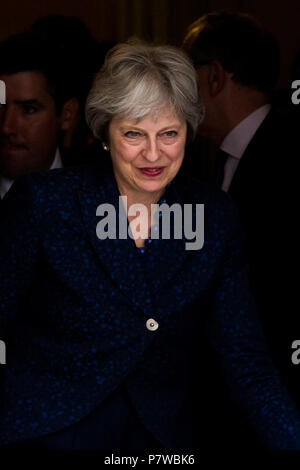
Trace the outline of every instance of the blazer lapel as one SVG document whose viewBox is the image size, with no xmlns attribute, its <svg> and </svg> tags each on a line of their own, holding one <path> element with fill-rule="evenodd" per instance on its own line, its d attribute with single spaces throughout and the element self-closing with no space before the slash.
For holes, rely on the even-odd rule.
<svg viewBox="0 0 300 470">
<path fill-rule="evenodd" d="M 182 228 L 182 239 L 174 239 L 174 221 L 171 217 L 170 232 L 170 239 L 165 239 L 161 238 L 152 240 L 151 246 L 147 250 L 145 254 L 146 270 L 147 279 L 151 282 L 154 294 L 156 296 L 160 293 L 167 284 L 172 281 L 172 280 L 181 269 L 184 262 L 191 252 L 186 249 L 186 243 L 190 241 L 184 237 L 184 219 L 182 216 L 181 230 Z M 174 204 L 179 204 L 181 207 L 183 217 L 184 214 L 184 196 L 182 193 L 182 188 L 180 183 L 175 177 L 175 179 L 166 190 L 165 197 L 168 207 L 170 207 Z"/>
<path fill-rule="evenodd" d="M 113 205 L 116 211 L 116 222 L 118 227 L 119 213 L 119 193 L 117 185 L 112 172 L 102 175 L 99 170 L 92 172 L 87 170 L 84 186 L 79 192 L 79 198 L 82 211 L 83 220 L 91 242 L 95 252 L 101 264 L 111 277 L 113 281 L 129 300 L 137 306 L 150 317 L 152 315 L 153 309 L 150 290 L 145 278 L 142 265 L 134 242 L 131 238 L 123 239 L 115 238 L 99 239 L 96 233 L 96 229 L 97 225 L 101 219 L 96 214 L 97 207 L 101 204 L 109 204 Z"/>
</svg>

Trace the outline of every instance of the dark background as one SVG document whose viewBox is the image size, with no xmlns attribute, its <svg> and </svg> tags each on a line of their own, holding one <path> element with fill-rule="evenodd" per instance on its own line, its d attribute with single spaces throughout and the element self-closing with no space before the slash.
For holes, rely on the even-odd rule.
<svg viewBox="0 0 300 470">
<path fill-rule="evenodd" d="M 205 12 L 221 8 L 242 11 L 250 13 L 257 17 L 279 40 L 282 54 L 282 67 L 279 86 L 289 86 L 290 67 L 300 47 L 300 0 L 289 0 L 276 2 L 271 0 L 109 0 L 1 0 L 0 7 L 0 40 L 4 39 L 14 33 L 19 32 L 27 28 L 37 19 L 44 16 L 56 14 L 79 17 L 84 21 L 98 41 L 110 40 L 115 41 L 122 41 L 133 35 L 149 40 L 154 40 L 158 42 L 166 42 L 179 45 L 189 24 Z"/>
</svg>

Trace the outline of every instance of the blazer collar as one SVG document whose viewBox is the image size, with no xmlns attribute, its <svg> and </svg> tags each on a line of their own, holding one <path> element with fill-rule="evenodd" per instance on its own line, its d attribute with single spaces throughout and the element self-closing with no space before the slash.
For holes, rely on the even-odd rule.
<svg viewBox="0 0 300 470">
<path fill-rule="evenodd" d="M 97 208 L 100 204 L 109 203 L 115 207 L 117 224 L 120 213 L 119 208 L 119 191 L 112 170 L 108 170 L 104 175 L 99 168 L 86 168 L 82 187 L 79 191 L 79 197 L 84 224 L 96 255 L 104 268 L 111 277 L 113 281 L 129 300 L 135 304 L 139 309 L 148 315 L 154 315 L 155 303 L 154 299 L 181 268 L 186 257 L 190 252 L 185 249 L 186 238 L 166 240 L 162 239 L 154 240 L 150 247 L 146 248 L 147 252 L 142 256 L 138 251 L 134 242 L 129 236 L 125 239 L 98 239 L 96 232 L 96 227 L 101 218 L 95 215 Z M 181 189 L 181 176 L 176 176 L 165 193 L 166 202 L 170 205 L 174 203 L 182 203 L 184 198 Z M 171 238 L 173 227 L 171 224 Z"/>
</svg>

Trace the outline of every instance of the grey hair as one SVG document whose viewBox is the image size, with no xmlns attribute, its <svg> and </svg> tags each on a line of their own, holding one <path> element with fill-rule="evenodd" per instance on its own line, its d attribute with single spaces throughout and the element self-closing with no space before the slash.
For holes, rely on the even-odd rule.
<svg viewBox="0 0 300 470">
<path fill-rule="evenodd" d="M 167 106 L 171 106 L 177 115 L 187 122 L 189 132 L 194 136 L 198 127 L 204 116 L 204 106 L 199 96 L 196 71 L 187 55 L 182 51 L 172 46 L 154 46 L 135 39 L 115 46 L 108 52 L 104 64 L 96 76 L 91 90 L 87 98 L 86 107 L 86 116 L 87 122 L 96 137 L 105 142 L 107 141 L 107 133 L 109 122 L 115 117 L 132 120 L 144 118 L 147 114 L 157 112 Z"/>
</svg>

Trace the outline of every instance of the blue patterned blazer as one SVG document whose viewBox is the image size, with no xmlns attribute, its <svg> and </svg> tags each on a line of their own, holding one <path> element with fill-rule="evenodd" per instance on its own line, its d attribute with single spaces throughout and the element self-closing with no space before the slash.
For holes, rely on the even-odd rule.
<svg viewBox="0 0 300 470">
<path fill-rule="evenodd" d="M 234 205 L 224 193 L 178 175 L 166 190 L 167 204 L 204 203 L 205 232 L 203 249 L 197 251 L 185 250 L 186 239 L 153 240 L 142 258 L 132 239 L 98 239 L 96 233 L 98 218 L 95 211 L 100 204 L 109 202 L 115 206 L 118 214 L 118 189 L 112 173 L 103 174 L 96 168 L 81 167 L 76 169 L 60 170 L 26 176 L 14 185 L 1 207 L 0 254 L 0 339 L 6 340 L 7 364 L 0 366 L 4 375 L 0 390 L 0 446 L 52 433 L 79 421 L 90 413 L 122 383 L 143 423 L 166 448 L 188 448 L 191 443 L 191 422 L 197 406 L 203 416 L 207 408 L 213 410 L 215 403 L 209 403 L 209 386 L 214 374 L 212 355 L 216 356 L 222 368 L 231 391 L 265 446 L 277 449 L 300 449 L 300 423 L 299 416 L 267 354 L 248 284 L 240 229 Z M 148 319 L 154 319 L 160 326 L 155 330 L 149 330 L 146 325 Z M 196 388 L 197 400 L 190 400 L 190 388 Z"/>
</svg>

